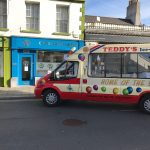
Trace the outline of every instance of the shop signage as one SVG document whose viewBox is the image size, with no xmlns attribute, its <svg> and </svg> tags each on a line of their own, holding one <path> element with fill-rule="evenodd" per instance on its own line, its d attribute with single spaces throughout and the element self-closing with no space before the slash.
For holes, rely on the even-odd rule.
<svg viewBox="0 0 150 150">
<path fill-rule="evenodd" d="M 77 49 L 78 49 L 84 45 L 84 42 L 83 41 L 75 40 L 56 39 L 52 39 L 32 38 L 27 38 L 23 37 L 25 38 L 17 37 L 12 37 L 12 43 L 11 48 L 14 49 L 21 49 L 28 50 L 26 49 L 33 50 L 42 50 L 63 51 L 63 52 L 68 51 L 74 47 Z"/>
<path fill-rule="evenodd" d="M 42 46 L 42 45 L 45 46 L 63 46 L 74 47 L 78 45 L 75 43 L 66 43 L 62 42 L 58 41 L 60 42 L 54 42 L 48 41 L 44 42 L 46 41 L 39 41 L 39 43 L 38 44 Z"/>
<path fill-rule="evenodd" d="M 104 47 L 103 50 L 104 48 L 104 52 L 135 52 L 139 49 L 136 47 Z"/>
</svg>

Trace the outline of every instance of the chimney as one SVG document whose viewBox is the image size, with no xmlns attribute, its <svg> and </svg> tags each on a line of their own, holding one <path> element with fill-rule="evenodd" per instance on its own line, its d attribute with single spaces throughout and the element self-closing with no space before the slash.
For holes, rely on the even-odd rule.
<svg viewBox="0 0 150 150">
<path fill-rule="evenodd" d="M 141 25 L 140 12 L 140 4 L 139 0 L 129 0 L 129 6 L 127 8 L 127 14 L 126 19 L 132 20 L 130 21 L 135 25 L 139 25 L 137 26 Z"/>
</svg>

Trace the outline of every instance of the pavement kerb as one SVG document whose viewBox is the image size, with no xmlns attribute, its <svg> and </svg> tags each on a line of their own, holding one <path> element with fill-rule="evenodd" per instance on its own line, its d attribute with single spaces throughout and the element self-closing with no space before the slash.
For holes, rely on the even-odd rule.
<svg viewBox="0 0 150 150">
<path fill-rule="evenodd" d="M 34 94 L 34 86 L 23 86 L 19 87 L 10 88 L 6 87 L 0 87 L 0 100 L 14 100 L 29 99 L 37 99 Z"/>
</svg>

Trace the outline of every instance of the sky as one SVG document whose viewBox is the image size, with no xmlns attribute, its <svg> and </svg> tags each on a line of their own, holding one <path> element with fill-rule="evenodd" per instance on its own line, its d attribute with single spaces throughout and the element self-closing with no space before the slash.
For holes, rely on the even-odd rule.
<svg viewBox="0 0 150 150">
<path fill-rule="evenodd" d="M 129 1 L 130 0 L 84 0 L 86 1 L 85 6 L 85 13 L 86 15 L 101 16 L 106 17 L 121 18 L 125 18 L 126 16 L 126 12 Z M 146 25 L 149 26 L 150 26 L 150 0 L 140 0 L 141 19 L 141 23 Z"/>
</svg>

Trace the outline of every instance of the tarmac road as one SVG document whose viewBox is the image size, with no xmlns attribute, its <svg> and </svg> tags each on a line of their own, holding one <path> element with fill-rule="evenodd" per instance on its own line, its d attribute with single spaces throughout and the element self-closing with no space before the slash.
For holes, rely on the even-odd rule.
<svg viewBox="0 0 150 150">
<path fill-rule="evenodd" d="M 33 99 L 24 99 L 20 100 L 0 100 L 0 150 L 150 150 L 150 146 L 149 142 L 150 136 L 150 116 L 141 112 L 134 106 L 114 105 L 97 103 L 87 102 L 67 102 L 62 105 L 58 107 L 49 108 L 43 105 L 41 101 Z"/>
</svg>

